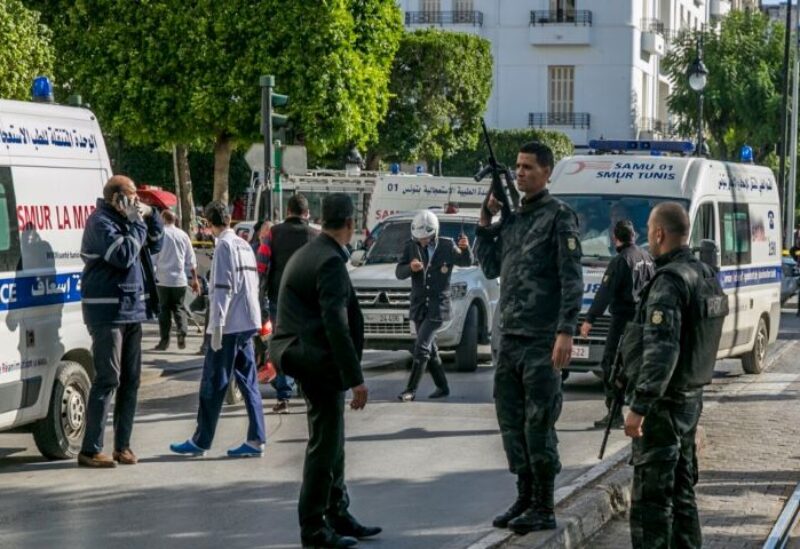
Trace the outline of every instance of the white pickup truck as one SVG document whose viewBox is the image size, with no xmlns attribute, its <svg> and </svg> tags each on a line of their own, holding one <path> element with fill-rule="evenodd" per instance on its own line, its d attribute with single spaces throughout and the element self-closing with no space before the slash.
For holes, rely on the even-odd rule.
<svg viewBox="0 0 800 549">
<path fill-rule="evenodd" d="M 397 280 L 394 270 L 402 254 L 405 242 L 410 238 L 410 225 L 416 211 L 389 216 L 372 230 L 373 242 L 368 251 L 360 250 L 353 253 L 352 263 L 355 267 L 350 274 L 365 320 L 366 348 L 395 350 L 412 348 L 416 335 L 409 317 L 411 280 Z M 477 264 L 470 267 L 454 267 L 450 287 L 452 307 L 451 320 L 445 323 L 437 333 L 437 342 L 441 350 L 455 350 L 456 369 L 460 371 L 475 371 L 478 363 L 478 344 L 489 344 L 495 310 L 499 297 L 499 279 L 488 280 Z M 478 215 L 437 213 L 440 223 L 440 235 L 456 240 L 462 231 L 474 245 Z"/>
</svg>

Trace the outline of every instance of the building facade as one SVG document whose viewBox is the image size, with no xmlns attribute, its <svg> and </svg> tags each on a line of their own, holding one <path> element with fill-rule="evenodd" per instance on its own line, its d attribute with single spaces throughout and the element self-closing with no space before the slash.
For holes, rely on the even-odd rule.
<svg viewBox="0 0 800 549">
<path fill-rule="evenodd" d="M 490 41 L 494 60 L 493 88 L 486 114 L 487 125 L 501 129 L 532 127 L 564 131 L 577 147 L 587 146 L 590 139 L 646 139 L 669 136 L 672 121 L 666 105 L 671 85 L 661 70 L 661 60 L 669 47 L 670 37 L 685 29 L 697 29 L 726 15 L 732 9 L 751 8 L 758 3 L 748 0 L 399 0 L 408 31 L 429 27 L 476 34 Z"/>
</svg>

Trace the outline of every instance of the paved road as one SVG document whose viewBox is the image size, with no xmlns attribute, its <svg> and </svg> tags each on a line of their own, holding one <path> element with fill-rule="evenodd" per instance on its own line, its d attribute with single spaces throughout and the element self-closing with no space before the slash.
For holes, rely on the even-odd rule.
<svg viewBox="0 0 800 549">
<path fill-rule="evenodd" d="M 229 460 L 223 450 L 241 442 L 247 425 L 243 406 L 226 406 L 214 447 L 206 458 L 188 459 L 168 454 L 168 442 L 184 440 L 192 431 L 196 412 L 199 356 L 175 352 L 145 354 L 149 370 L 142 390 L 134 437 L 135 450 L 141 459 L 140 465 L 107 471 L 78 469 L 74 462 L 46 462 L 38 455 L 29 434 L 0 434 L 0 542 L 2 548 L 80 548 L 94 546 L 149 547 L 295 547 L 298 543 L 296 504 L 307 432 L 303 404 L 294 402 L 291 415 L 267 415 L 269 445 L 263 460 Z M 484 363 L 476 373 L 449 373 L 453 396 L 445 401 L 422 400 L 404 405 L 393 400 L 404 384 L 406 371 L 380 365 L 398 358 L 398 354 L 368 354 L 367 382 L 372 393 L 366 411 L 347 413 L 347 475 L 354 514 L 366 523 L 383 525 L 385 534 L 363 546 L 395 548 L 465 547 L 491 530 L 489 518 L 507 505 L 514 494 L 513 477 L 507 472 L 491 397 L 492 367 Z M 565 384 L 565 407 L 558 427 L 564 470 L 558 482 L 563 486 L 595 465 L 601 433 L 588 427 L 603 411 L 600 383 L 590 374 L 572 376 Z M 624 444 L 622 433 L 614 433 L 609 455 Z M 419 393 L 424 397 L 434 387 L 427 377 Z M 155 345 L 154 329 L 149 326 L 146 349 Z M 190 348 L 199 344 L 198 337 L 191 335 Z"/>
</svg>

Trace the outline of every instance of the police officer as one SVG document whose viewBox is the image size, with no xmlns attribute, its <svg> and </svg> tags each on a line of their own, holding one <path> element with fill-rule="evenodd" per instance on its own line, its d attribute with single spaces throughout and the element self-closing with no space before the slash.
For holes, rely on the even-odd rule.
<svg viewBox="0 0 800 549">
<path fill-rule="evenodd" d="M 595 422 L 595 427 L 606 427 L 611 420 L 613 428 L 623 428 L 623 421 L 621 410 L 617 417 L 611 418 L 610 411 L 614 396 L 614 389 L 611 385 L 610 377 L 619 342 L 627 322 L 633 319 L 636 304 L 642 289 L 653 275 L 654 268 L 651 256 L 635 244 L 635 233 L 632 223 L 628 220 L 620 220 L 615 225 L 613 231 L 617 255 L 610 261 L 586 318 L 581 328 L 581 336 L 587 338 L 597 318 L 603 315 L 607 307 L 611 315 L 611 319 L 602 360 L 603 379 L 606 399 L 607 412 L 605 417 Z"/>
<path fill-rule="evenodd" d="M 406 402 L 414 400 L 416 391 L 427 364 L 436 387 L 429 399 L 449 396 L 449 388 L 436 343 L 436 332 L 450 316 L 450 279 L 454 265 L 469 266 L 474 262 L 467 237 L 461 233 L 457 247 L 452 239 L 438 236 L 439 224 L 437 216 L 432 211 L 424 210 L 416 214 L 411 225 L 411 238 L 406 244 L 402 258 L 396 268 L 396 277 L 401 280 L 411 277 L 412 285 L 410 304 L 410 317 L 416 326 L 417 335 L 413 350 L 413 361 L 411 373 L 405 391 L 398 396 L 399 400 Z"/>
<path fill-rule="evenodd" d="M 583 293 L 580 240 L 576 215 L 566 204 L 549 194 L 546 188 L 554 163 L 552 151 L 543 144 L 533 142 L 522 146 L 517 157 L 516 169 L 518 190 L 524 194 L 520 208 L 505 221 L 499 234 L 488 230 L 491 220 L 486 211 L 482 213 L 475 252 L 488 279 L 501 276 L 502 282 L 499 307 L 500 350 L 495 376 L 494 395 L 499 424 L 510 471 L 517 475 L 518 498 L 508 510 L 494 519 L 493 526 L 509 527 L 516 533 L 555 528 L 554 501 L 555 476 L 561 470 L 555 428 L 562 406 L 561 369 L 569 364 Z M 490 214 L 500 209 L 493 196 L 489 201 Z"/>
<path fill-rule="evenodd" d="M 695 434 L 702 407 L 703 386 L 711 381 L 724 318 L 728 311 L 727 299 L 717 280 L 715 270 L 695 258 L 688 247 L 689 219 L 683 207 L 676 202 L 664 202 L 654 208 L 648 221 L 648 240 L 657 268 L 654 278 L 644 289 L 634 322 L 630 323 L 622 343 L 627 374 L 630 408 L 625 420 L 625 434 L 633 438 L 633 456 L 634 474 L 630 520 L 633 548 L 701 547 L 702 541 L 694 491 L 698 477 Z"/>
</svg>

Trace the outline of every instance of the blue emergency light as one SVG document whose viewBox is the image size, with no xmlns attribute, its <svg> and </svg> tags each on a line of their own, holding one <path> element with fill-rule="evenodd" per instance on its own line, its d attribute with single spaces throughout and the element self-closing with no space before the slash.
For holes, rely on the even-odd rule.
<svg viewBox="0 0 800 549">
<path fill-rule="evenodd" d="M 688 141 L 628 140 L 590 140 L 589 147 L 595 151 L 608 152 L 633 151 L 641 151 L 653 154 L 653 152 L 668 152 L 684 154 L 691 154 L 694 150 L 694 144 Z"/>
<path fill-rule="evenodd" d="M 753 163 L 753 148 L 746 144 L 741 147 L 740 152 L 740 161 L 743 163 Z"/>
<path fill-rule="evenodd" d="M 40 76 L 36 78 L 35 77 L 32 88 L 32 100 L 36 102 L 52 103 L 54 100 L 52 84 L 48 78 L 44 76 Z"/>
</svg>

